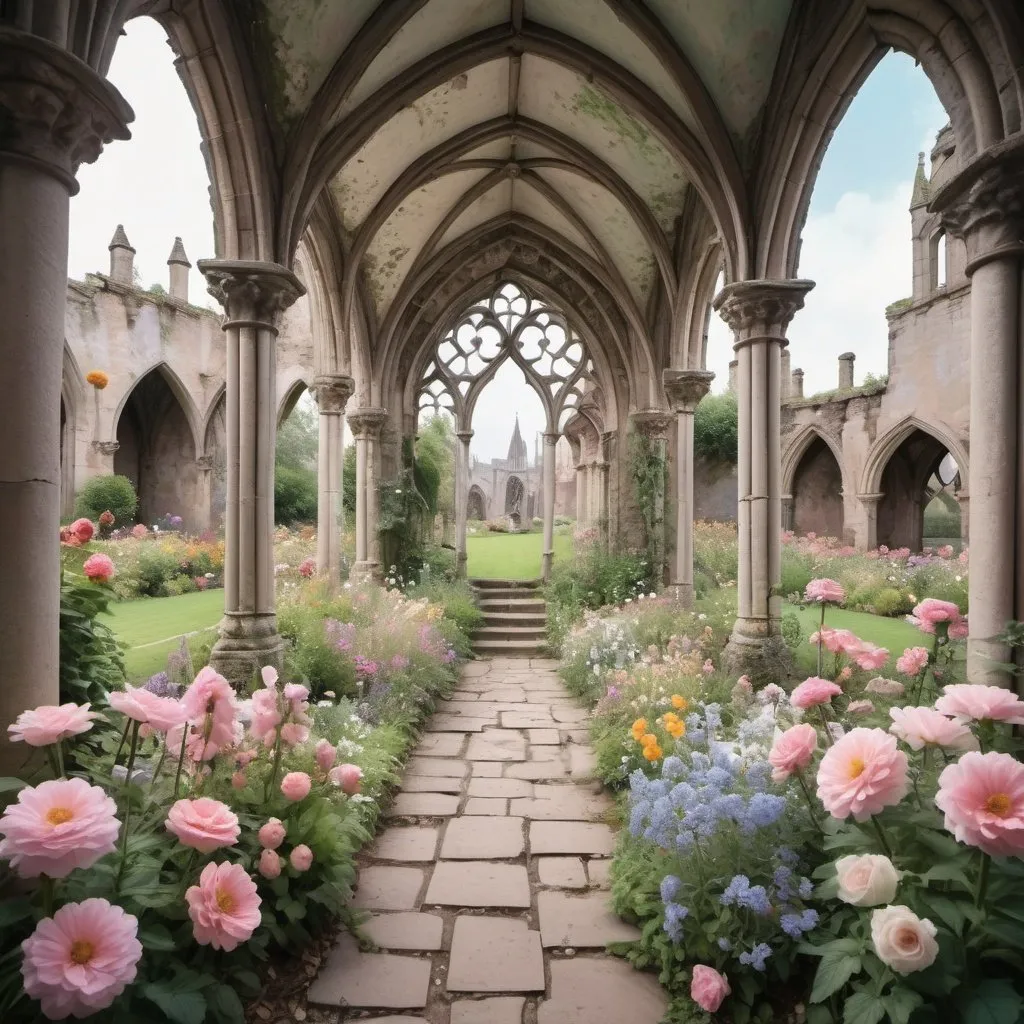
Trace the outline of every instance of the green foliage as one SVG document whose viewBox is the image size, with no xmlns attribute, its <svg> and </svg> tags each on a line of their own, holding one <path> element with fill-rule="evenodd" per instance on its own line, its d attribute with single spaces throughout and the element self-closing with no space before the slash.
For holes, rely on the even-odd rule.
<svg viewBox="0 0 1024 1024">
<path fill-rule="evenodd" d="M 463 581 L 449 581 L 428 573 L 423 582 L 407 589 L 407 595 L 414 599 L 425 598 L 432 603 L 442 607 L 446 618 L 454 622 L 467 638 L 483 623 L 483 615 L 476 603 L 471 588 Z"/>
<path fill-rule="evenodd" d="M 140 551 L 134 570 L 138 593 L 143 596 L 158 597 L 171 595 L 167 584 L 179 574 L 179 561 L 174 551 L 167 549 L 163 544 L 147 543 Z"/>
<path fill-rule="evenodd" d="M 629 433 L 629 458 L 636 498 L 644 526 L 645 543 L 651 564 L 656 567 L 661 566 L 663 558 L 662 543 L 665 493 L 667 474 L 667 463 L 663 452 L 655 441 L 639 431 L 634 430 Z"/>
<path fill-rule="evenodd" d="M 801 648 L 805 641 L 806 636 L 798 616 L 790 610 L 783 614 L 781 622 L 781 635 L 789 651 L 795 651 Z"/>
<path fill-rule="evenodd" d="M 711 463 L 735 465 L 738 457 L 738 414 L 735 396 L 731 394 L 713 395 L 709 394 L 698 404 L 694 417 L 693 431 L 694 455 Z"/>
<path fill-rule="evenodd" d="M 99 620 L 99 616 L 107 612 L 112 593 L 106 585 L 95 583 L 69 572 L 62 574 L 59 637 L 59 679 L 60 703 L 102 703 L 107 692 L 124 682 L 125 672 L 121 648 L 109 626 Z"/>
<path fill-rule="evenodd" d="M 456 438 L 450 421 L 445 417 L 438 415 L 431 418 L 420 431 L 415 446 L 415 465 L 418 475 L 416 480 L 417 488 L 425 500 L 431 514 L 446 514 L 453 517 L 455 511 L 454 488 Z"/>
<path fill-rule="evenodd" d="M 87 481 L 77 495 L 75 507 L 76 516 L 85 517 L 96 522 L 104 511 L 110 510 L 115 517 L 115 527 L 123 527 L 134 522 L 138 501 L 134 487 L 127 477 L 120 475 L 95 476 Z"/>
<path fill-rule="evenodd" d="M 354 443 L 346 448 L 343 459 L 342 482 L 342 504 L 347 522 L 354 523 L 356 503 L 356 449 Z"/>
<path fill-rule="evenodd" d="M 954 539 L 959 538 L 961 534 L 961 518 L 959 509 L 949 509 L 942 501 L 935 499 L 929 503 L 924 514 L 924 534 L 925 538 Z"/>
<path fill-rule="evenodd" d="M 304 395 L 297 402 L 291 412 L 278 428 L 276 440 L 275 456 L 277 467 L 303 468 L 310 470 L 316 470 L 319 435 L 318 411 L 312 400 L 304 400 Z"/>
<path fill-rule="evenodd" d="M 914 604 L 906 594 L 895 588 L 889 587 L 879 590 L 875 595 L 873 601 L 874 613 L 881 616 L 893 617 L 906 615 L 911 612 Z"/>
<path fill-rule="evenodd" d="M 317 517 L 318 490 L 316 472 L 299 465 L 284 465 L 278 464 L 275 469 L 275 522 L 280 525 L 315 522 Z"/>
<path fill-rule="evenodd" d="M 286 666 L 291 677 L 303 680 L 315 698 L 320 699 L 325 692 L 332 692 L 339 698 L 356 696 L 356 673 L 351 660 L 341 657 L 324 630 L 324 613 L 303 603 L 295 602 L 281 605 L 278 610 L 278 626 L 280 635 L 286 642 Z"/>
</svg>

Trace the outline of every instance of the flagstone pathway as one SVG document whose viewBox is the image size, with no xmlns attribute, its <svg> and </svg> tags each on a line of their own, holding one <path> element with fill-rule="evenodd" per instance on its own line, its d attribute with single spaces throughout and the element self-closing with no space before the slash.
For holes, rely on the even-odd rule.
<svg viewBox="0 0 1024 1024">
<path fill-rule="evenodd" d="M 605 820 L 613 802 L 592 779 L 593 758 L 585 723 L 587 713 L 567 695 L 550 659 L 491 659 L 466 664 L 459 688 L 438 708 L 410 762 L 385 828 L 362 859 L 355 905 L 372 914 L 362 930 L 380 951 L 363 953 L 348 935 L 331 951 L 307 995 L 322 1020 L 371 1024 L 623 1024 L 658 1024 L 668 1004 L 655 978 L 604 952 L 607 942 L 634 939 L 639 933 L 608 910 L 608 869 L 615 836 Z"/>
</svg>

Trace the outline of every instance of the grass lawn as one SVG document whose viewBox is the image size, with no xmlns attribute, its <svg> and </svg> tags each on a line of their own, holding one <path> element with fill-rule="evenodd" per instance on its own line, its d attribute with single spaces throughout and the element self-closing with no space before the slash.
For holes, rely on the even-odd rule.
<svg viewBox="0 0 1024 1024">
<path fill-rule="evenodd" d="M 536 579 L 540 577 L 543 546 L 543 533 L 537 532 L 519 534 L 481 533 L 467 537 L 467 572 L 470 577 L 510 579 Z M 556 530 L 554 537 L 555 561 L 570 559 L 573 553 L 571 536 L 569 532 Z"/>
<path fill-rule="evenodd" d="M 848 629 L 860 638 L 885 648 L 898 657 L 905 648 L 915 646 L 929 646 L 929 638 L 901 618 L 883 617 L 861 612 L 830 608 L 826 611 L 826 625 L 835 628 Z M 820 621 L 820 609 L 810 607 L 798 608 L 787 606 L 786 611 L 795 611 L 805 629 L 810 633 L 817 631 Z"/>
</svg>

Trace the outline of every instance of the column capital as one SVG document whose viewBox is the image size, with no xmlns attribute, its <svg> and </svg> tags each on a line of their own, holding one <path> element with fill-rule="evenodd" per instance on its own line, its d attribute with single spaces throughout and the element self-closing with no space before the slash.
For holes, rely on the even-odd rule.
<svg viewBox="0 0 1024 1024">
<path fill-rule="evenodd" d="M 251 261 L 209 259 L 198 261 L 197 266 L 206 279 L 208 292 L 224 307 L 227 318 L 225 326 L 253 326 L 273 329 L 278 315 L 305 293 L 306 289 L 292 271 L 282 265 L 266 261 Z"/>
<path fill-rule="evenodd" d="M 543 434 L 544 445 L 555 446 L 561 436 L 560 432 L 545 431 Z"/>
<path fill-rule="evenodd" d="M 92 447 L 97 451 L 104 455 L 109 456 L 113 455 L 119 450 L 120 444 L 115 440 L 111 441 L 96 441 L 92 442 Z"/>
<path fill-rule="evenodd" d="M 201 471 L 212 471 L 214 464 L 214 455 L 207 454 L 196 457 L 196 464 Z"/>
<path fill-rule="evenodd" d="M 315 377 L 312 388 L 320 413 L 330 415 L 339 415 L 344 413 L 348 400 L 354 392 L 354 380 L 350 376 L 337 374 L 323 374 Z"/>
<path fill-rule="evenodd" d="M 884 492 L 867 492 L 858 494 L 857 497 L 860 501 L 866 505 L 876 505 L 884 496 Z"/>
<path fill-rule="evenodd" d="M 55 44 L 27 32 L 0 26 L 0 107 L 5 113 L 3 130 L 0 134 L 0 159 L 21 161 L 35 166 L 61 181 L 73 196 L 79 190 L 75 175 L 81 163 L 92 163 L 99 157 L 104 145 L 116 139 L 126 140 L 132 136 L 126 125 L 134 119 L 134 113 L 117 89 L 80 59 Z"/>
<path fill-rule="evenodd" d="M 693 413 L 699 403 L 708 393 L 715 374 L 707 370 L 665 368 L 662 373 L 663 387 L 671 409 L 675 413 Z"/>
<path fill-rule="evenodd" d="M 387 417 L 387 410 L 379 407 L 362 407 L 355 410 L 348 415 L 348 424 L 354 438 L 365 440 L 377 440 Z"/>
<path fill-rule="evenodd" d="M 674 423 L 673 414 L 666 410 L 651 409 L 643 410 L 630 414 L 630 419 L 637 433 L 651 440 L 666 440 L 669 432 Z"/>
<path fill-rule="evenodd" d="M 713 307 L 736 335 L 736 347 L 761 339 L 785 342 L 786 330 L 794 314 L 803 307 L 806 294 L 814 287 L 814 282 L 805 279 L 775 280 L 762 279 L 737 282 L 724 287 L 714 299 Z"/>
<path fill-rule="evenodd" d="M 1017 137 L 986 149 L 937 191 L 929 206 L 930 211 L 941 213 L 944 228 L 951 234 L 964 240 L 967 250 L 967 263 L 965 271 L 968 276 L 985 263 L 998 257 L 1024 254 L 1024 142 Z"/>
</svg>

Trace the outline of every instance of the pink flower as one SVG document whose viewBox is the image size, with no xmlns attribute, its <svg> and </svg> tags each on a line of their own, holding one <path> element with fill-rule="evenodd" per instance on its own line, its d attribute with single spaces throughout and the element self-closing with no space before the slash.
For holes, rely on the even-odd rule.
<svg viewBox="0 0 1024 1024">
<path fill-rule="evenodd" d="M 952 558 L 954 551 L 952 545 L 943 545 L 937 548 L 936 554 L 941 558 L 946 559 Z"/>
<path fill-rule="evenodd" d="M 831 816 L 843 820 L 852 814 L 857 821 L 864 821 L 888 806 L 898 804 L 909 790 L 907 755 L 898 749 L 896 739 L 880 729 L 858 727 L 843 736 L 823 756 L 817 775 L 817 795 Z"/>
<path fill-rule="evenodd" d="M 259 843 L 266 849 L 275 850 L 280 846 L 284 839 L 286 834 L 286 830 L 280 819 L 275 817 L 269 819 L 260 829 L 258 833 Z"/>
<path fill-rule="evenodd" d="M 85 518 L 79 518 L 70 525 L 69 530 L 79 544 L 84 544 L 89 542 L 95 534 L 95 527 L 89 519 Z"/>
<path fill-rule="evenodd" d="M 312 557 L 308 557 L 299 565 L 298 570 L 301 576 L 308 578 L 312 577 L 316 571 L 316 560 Z"/>
<path fill-rule="evenodd" d="M 851 701 L 847 708 L 847 713 L 855 715 L 860 714 L 871 714 L 875 709 L 872 701 L 865 699 L 861 700 Z"/>
<path fill-rule="evenodd" d="M 710 1013 L 716 1012 L 724 1000 L 731 992 L 727 977 L 708 965 L 695 965 L 692 970 L 690 991 L 691 997 L 701 1008 Z"/>
<path fill-rule="evenodd" d="M 13 724 L 7 727 L 12 742 L 25 741 L 28 745 L 36 747 L 45 746 L 85 732 L 92 728 L 92 721 L 101 716 L 91 711 L 89 704 L 77 705 L 71 702 L 58 706 L 44 705 L 21 713 Z"/>
<path fill-rule="evenodd" d="M 295 802 L 303 800 L 309 794 L 311 787 L 311 778 L 306 772 L 290 772 L 283 777 L 280 787 L 283 795 L 290 801 Z"/>
<path fill-rule="evenodd" d="M 102 553 L 95 553 L 85 560 L 82 567 L 84 575 L 95 582 L 107 582 L 112 579 L 116 572 L 114 563 L 110 557 Z"/>
<path fill-rule="evenodd" d="M 1024 766 L 1009 754 L 968 752 L 955 763 L 945 768 L 939 777 L 935 804 L 945 815 L 944 826 L 961 842 L 978 848 L 993 857 L 1024 857 Z"/>
<path fill-rule="evenodd" d="M 276 740 L 276 730 L 281 721 L 282 717 L 278 707 L 278 696 L 275 689 L 264 689 L 255 691 L 252 698 L 252 719 L 250 725 L 250 730 L 254 738 L 262 741 L 268 748 L 273 747 Z"/>
<path fill-rule="evenodd" d="M 914 607 L 912 615 L 921 622 L 933 624 L 944 622 L 953 622 L 960 618 L 959 607 L 954 603 L 933 598 L 927 598 Z M 931 633 L 935 630 L 925 630 Z"/>
<path fill-rule="evenodd" d="M 42 919 L 31 936 L 22 943 L 24 957 L 21 968 L 26 995 L 39 1000 L 43 1015 L 50 1020 L 88 1017 L 110 1005 L 136 977 L 136 966 L 144 951 L 137 937 L 138 920 L 105 899 L 91 898 L 79 903 L 66 903 L 52 917 Z"/>
<path fill-rule="evenodd" d="M 915 751 L 929 745 L 952 750 L 964 750 L 977 749 L 979 743 L 969 728 L 961 722 L 950 719 L 931 707 L 890 708 L 889 714 L 893 721 L 888 731 L 903 740 Z"/>
<path fill-rule="evenodd" d="M 259 861 L 258 870 L 261 876 L 267 879 L 275 879 L 281 874 L 283 859 L 272 849 L 267 848 L 262 850 Z"/>
<path fill-rule="evenodd" d="M 230 951 L 250 938 L 261 921 L 260 909 L 261 901 L 255 883 L 240 865 L 227 863 L 208 863 L 202 872 L 198 884 L 189 888 L 185 895 L 196 941 L 201 945 L 212 945 L 214 949 Z"/>
<path fill-rule="evenodd" d="M 809 638 L 809 642 L 812 646 L 816 646 L 820 643 L 833 654 L 845 653 L 850 647 L 858 651 L 860 647 L 860 642 L 850 631 L 823 627 Z"/>
<path fill-rule="evenodd" d="M 915 677 L 928 665 L 929 653 L 926 648 L 919 646 L 905 649 L 902 655 L 897 659 L 896 666 L 897 671 L 910 677 Z"/>
<path fill-rule="evenodd" d="M 321 739 L 317 744 L 315 750 L 315 757 L 317 765 L 320 771 L 326 774 L 334 764 L 336 759 L 337 753 L 335 746 L 328 739 Z"/>
<path fill-rule="evenodd" d="M 840 672 L 838 678 L 839 682 L 845 682 L 852 678 L 852 668 L 846 664 Z"/>
<path fill-rule="evenodd" d="M 702 674 L 707 675 L 713 674 L 714 668 L 713 661 L 709 658 L 704 661 L 702 668 Z"/>
<path fill-rule="evenodd" d="M 232 788 L 239 790 L 245 787 L 247 780 L 246 775 L 244 771 L 238 770 L 231 775 L 231 784 Z"/>
<path fill-rule="evenodd" d="M 280 731 L 282 742 L 288 746 L 295 746 L 304 742 L 309 738 L 310 732 L 309 727 L 295 722 L 287 722 L 281 726 Z"/>
<path fill-rule="evenodd" d="M 810 580 L 805 589 L 805 600 L 809 602 L 814 601 L 824 603 L 826 602 L 840 604 L 844 601 L 846 596 L 843 588 L 837 581 L 827 578 Z"/>
<path fill-rule="evenodd" d="M 958 640 L 967 639 L 969 632 L 969 624 L 967 616 L 963 616 L 949 624 L 948 637 L 952 640 Z"/>
<path fill-rule="evenodd" d="M 237 708 L 234 692 L 227 680 L 207 665 L 198 674 L 181 699 L 187 718 L 198 730 L 201 737 L 197 760 L 210 760 L 223 748 L 229 747 L 234 743 Z"/>
<path fill-rule="evenodd" d="M 866 643 L 855 656 L 856 663 L 861 668 L 868 671 L 876 671 L 884 666 L 889 658 L 889 650 Z"/>
<path fill-rule="evenodd" d="M 301 844 L 293 849 L 289 857 L 289 861 L 294 869 L 300 872 L 305 872 L 311 867 L 314 858 L 311 850 L 306 844 Z"/>
<path fill-rule="evenodd" d="M 226 805 L 215 799 L 203 797 L 194 800 L 180 799 L 171 806 L 166 821 L 166 828 L 175 835 L 182 844 L 207 854 L 219 848 L 236 844 L 240 833 L 238 818 Z"/>
<path fill-rule="evenodd" d="M 294 702 L 298 702 L 307 701 L 309 694 L 309 689 L 301 684 L 290 683 L 284 685 L 283 693 L 286 700 Z"/>
<path fill-rule="evenodd" d="M 341 788 L 347 795 L 354 795 L 360 793 L 363 774 L 361 768 L 354 764 L 346 763 L 332 769 L 329 774 L 330 781 Z"/>
<path fill-rule="evenodd" d="M 0 819 L 0 857 L 10 860 L 11 866 L 23 879 L 45 874 L 52 878 L 63 878 L 76 868 L 87 868 L 115 849 L 120 826 L 114 801 L 101 789 L 80 778 L 48 780 L 35 787 L 27 787 L 19 790 L 17 802 L 9 805 Z"/>
<path fill-rule="evenodd" d="M 800 772 L 810 764 L 818 744 L 818 736 L 815 728 L 809 724 L 803 723 L 793 726 L 780 735 L 775 741 L 769 754 L 768 759 L 773 768 L 772 778 L 775 783 L 785 782 L 791 774 Z"/>
<path fill-rule="evenodd" d="M 112 691 L 107 697 L 112 708 L 132 719 L 151 726 L 158 732 L 167 732 L 183 724 L 186 713 L 181 701 L 167 697 L 161 697 L 149 691 L 126 684 L 124 691 Z"/>
<path fill-rule="evenodd" d="M 139 539 L 146 537 L 149 532 L 148 528 L 143 524 L 137 524 L 132 528 L 131 532 L 132 538 Z"/>
<path fill-rule="evenodd" d="M 816 677 L 810 677 L 795 688 L 790 695 L 790 702 L 794 707 L 804 710 L 830 702 L 833 697 L 842 693 L 842 689 L 836 683 Z"/>
<path fill-rule="evenodd" d="M 759 703 L 763 705 L 772 704 L 778 704 L 786 699 L 786 694 L 783 688 L 774 683 L 770 683 L 758 692 L 756 696 Z"/>
<path fill-rule="evenodd" d="M 943 695 L 937 699 L 935 706 L 938 711 L 959 720 L 998 721 L 1013 725 L 1024 725 L 1024 704 L 1013 691 L 998 687 L 980 684 L 956 684 L 943 687 Z"/>
</svg>

